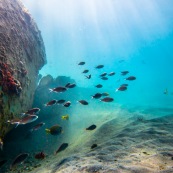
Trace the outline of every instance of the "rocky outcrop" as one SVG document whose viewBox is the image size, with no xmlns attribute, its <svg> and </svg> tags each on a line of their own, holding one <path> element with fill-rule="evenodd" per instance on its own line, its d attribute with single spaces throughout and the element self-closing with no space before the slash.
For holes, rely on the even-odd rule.
<svg viewBox="0 0 173 173">
<path fill-rule="evenodd" d="M 38 72 L 46 62 L 45 50 L 43 41 L 41 35 L 40 31 L 38 30 L 37 26 L 31 16 L 21 3 L 19 0 L 1 0 L 0 3 L 0 138 L 2 139 L 7 132 L 8 132 L 10 128 L 10 124 L 7 123 L 7 121 L 18 117 L 21 112 L 24 112 L 29 109 L 32 105 L 34 93 L 38 80 Z"/>
</svg>

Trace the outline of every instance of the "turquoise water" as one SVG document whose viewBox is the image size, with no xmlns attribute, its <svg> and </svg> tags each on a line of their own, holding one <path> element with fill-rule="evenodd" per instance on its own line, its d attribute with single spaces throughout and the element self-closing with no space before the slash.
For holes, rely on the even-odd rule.
<svg viewBox="0 0 173 173">
<path fill-rule="evenodd" d="M 173 12 L 171 8 L 172 1 L 157 0 L 147 1 L 149 0 L 137 1 L 133 0 L 123 1 L 114 0 L 100 1 L 96 0 L 90 1 L 83 0 L 65 1 L 54 0 L 50 1 L 44 0 L 22 0 L 34 18 L 38 25 L 43 37 L 46 49 L 48 64 L 39 72 L 44 75 L 49 74 L 55 77 L 62 75 L 69 76 L 74 79 L 79 87 L 91 88 L 96 84 L 102 82 L 107 91 L 113 92 L 120 84 L 125 82 L 123 77 L 119 76 L 122 70 L 128 70 L 130 74 L 136 76 L 137 80 L 130 83 L 128 90 L 124 93 L 116 93 L 115 96 L 120 103 L 128 104 L 149 105 L 165 107 L 166 106 L 171 107 L 173 99 L 173 87 L 172 72 L 173 56 L 172 52 L 173 44 L 173 23 L 171 19 Z M 103 72 L 110 72 L 115 70 L 116 74 L 107 81 L 101 81 L 97 76 Z M 87 81 L 81 73 L 84 69 L 89 69 L 92 76 L 91 80 Z M 93 68 L 99 64 L 105 64 L 105 69 L 96 70 Z M 83 67 L 78 67 L 77 63 L 84 60 L 87 64 Z M 168 89 L 168 95 L 163 95 L 164 89 Z"/>
</svg>

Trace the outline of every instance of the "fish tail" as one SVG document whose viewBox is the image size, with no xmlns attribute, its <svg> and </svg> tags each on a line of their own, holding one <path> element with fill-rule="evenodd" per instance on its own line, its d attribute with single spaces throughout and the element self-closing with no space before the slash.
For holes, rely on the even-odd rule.
<svg viewBox="0 0 173 173">
<path fill-rule="evenodd" d="M 50 92 L 53 92 L 53 89 L 49 89 Z"/>
<path fill-rule="evenodd" d="M 50 129 L 45 129 L 46 133 L 49 134 L 50 134 Z"/>
<path fill-rule="evenodd" d="M 21 122 L 17 122 L 15 128 L 17 128 L 20 123 Z"/>
<path fill-rule="evenodd" d="M 114 91 L 117 92 L 119 90 L 117 89 Z"/>
<path fill-rule="evenodd" d="M 21 113 L 21 115 L 20 113 L 21 117 L 25 116 L 25 113 Z"/>
</svg>

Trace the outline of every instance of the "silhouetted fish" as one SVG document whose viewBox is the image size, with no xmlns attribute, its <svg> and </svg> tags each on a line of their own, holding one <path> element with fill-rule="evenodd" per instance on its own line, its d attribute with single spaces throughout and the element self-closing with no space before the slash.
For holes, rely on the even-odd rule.
<svg viewBox="0 0 173 173">
<path fill-rule="evenodd" d="M 67 90 L 66 87 L 60 87 L 62 86 L 54 88 L 53 89 L 49 89 L 51 93 L 52 92 L 65 92 Z"/>
<path fill-rule="evenodd" d="M 84 76 L 88 79 L 92 78 L 91 77 L 91 74 L 87 76 Z"/>
<path fill-rule="evenodd" d="M 46 124 L 42 122 L 36 125 L 29 131 L 32 131 L 30 132 L 35 131 L 39 129 Z"/>
<path fill-rule="evenodd" d="M 115 72 L 110 72 L 108 75 L 108 76 L 112 76 L 115 75 Z"/>
<path fill-rule="evenodd" d="M 91 149 L 93 149 L 97 147 L 97 144 L 93 144 L 91 147 Z"/>
<path fill-rule="evenodd" d="M 58 100 L 57 103 L 58 104 L 62 104 L 67 100 L 60 99 L 62 100 Z"/>
<path fill-rule="evenodd" d="M 96 93 L 96 94 L 91 97 L 97 99 L 98 99 L 103 95 L 100 93 Z"/>
<path fill-rule="evenodd" d="M 90 70 L 85 70 L 81 73 L 88 73 L 89 71 Z"/>
<path fill-rule="evenodd" d="M 108 80 L 108 78 L 106 77 L 101 77 L 102 80 Z"/>
<path fill-rule="evenodd" d="M 10 169 L 12 169 L 18 165 L 23 163 L 29 155 L 28 153 L 23 153 L 19 155 L 14 159 L 14 160 L 10 166 Z"/>
<path fill-rule="evenodd" d="M 101 74 L 100 77 L 103 77 L 107 75 L 107 73 L 105 72 Z"/>
<path fill-rule="evenodd" d="M 133 76 L 129 76 L 131 77 L 127 77 L 126 80 L 131 80 L 129 81 L 134 80 L 137 78 Z"/>
<path fill-rule="evenodd" d="M 78 100 L 80 101 L 77 101 L 83 105 L 88 105 L 88 102 L 84 100 Z"/>
<path fill-rule="evenodd" d="M 77 85 L 75 83 L 71 84 L 69 82 L 69 85 L 65 87 L 69 88 L 73 88 Z"/>
<path fill-rule="evenodd" d="M 99 65 L 94 68 L 99 69 L 100 69 L 104 67 L 104 65 Z"/>
<path fill-rule="evenodd" d="M 94 125 L 92 125 L 85 129 L 88 130 L 92 130 L 96 129 L 97 126 L 93 124 Z"/>
<path fill-rule="evenodd" d="M 123 76 L 129 73 L 129 71 L 123 71 L 122 70 L 121 75 L 123 75 Z"/>
<path fill-rule="evenodd" d="M 104 87 L 100 84 L 99 84 L 94 87 L 100 88 Z"/>
<path fill-rule="evenodd" d="M 64 150 L 68 147 L 68 143 L 63 143 L 58 149 L 56 152 L 56 154 Z"/>
<path fill-rule="evenodd" d="M 52 128 L 46 129 L 45 130 L 47 134 L 55 135 L 59 135 L 63 132 L 62 127 L 58 125 L 55 125 L 51 127 Z"/>
<path fill-rule="evenodd" d="M 103 102 L 110 102 L 114 101 L 114 99 L 109 97 L 106 97 L 100 100 Z"/>
<path fill-rule="evenodd" d="M 79 62 L 78 65 L 84 65 L 86 63 L 84 62 Z"/>
<path fill-rule="evenodd" d="M 1 160 L 0 163 L 0 168 L 8 161 L 6 160 Z"/>
<path fill-rule="evenodd" d="M 30 115 L 37 114 L 41 111 L 40 110 L 39 108 L 34 108 L 30 109 L 24 113 L 21 114 L 21 116 Z"/>
<path fill-rule="evenodd" d="M 115 90 L 118 91 L 123 91 L 127 90 L 127 87 L 125 86 L 120 86 L 120 87 Z"/>
<path fill-rule="evenodd" d="M 65 107 L 68 107 L 72 104 L 70 103 L 72 102 L 68 101 L 62 105 Z"/>
<path fill-rule="evenodd" d="M 45 106 L 51 106 L 56 104 L 57 102 L 57 100 L 53 99 L 55 100 L 52 100 L 45 104 Z"/>
</svg>

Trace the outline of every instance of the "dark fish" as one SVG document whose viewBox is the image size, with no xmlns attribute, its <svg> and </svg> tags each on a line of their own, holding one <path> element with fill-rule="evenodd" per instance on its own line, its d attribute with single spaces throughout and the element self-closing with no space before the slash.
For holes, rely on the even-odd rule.
<svg viewBox="0 0 173 173">
<path fill-rule="evenodd" d="M 69 84 L 69 85 L 65 87 L 69 88 L 73 88 L 77 85 L 73 83 L 74 84 Z"/>
<path fill-rule="evenodd" d="M 60 92 L 58 93 L 62 92 L 65 92 L 67 90 L 66 87 L 55 87 L 57 88 L 49 89 L 51 93 L 52 92 Z"/>
<path fill-rule="evenodd" d="M 96 93 L 96 94 L 91 97 L 97 99 L 98 99 L 103 95 L 100 93 Z"/>
<path fill-rule="evenodd" d="M 55 125 L 51 127 L 52 128 L 46 129 L 45 130 L 47 134 L 55 135 L 59 135 L 63 132 L 62 127 L 58 125 Z"/>
<path fill-rule="evenodd" d="M 91 77 L 91 74 L 87 76 L 84 76 L 88 79 L 92 78 Z"/>
<path fill-rule="evenodd" d="M 92 124 L 94 125 L 92 125 L 85 129 L 88 130 L 92 130 L 96 129 L 96 125 Z"/>
<path fill-rule="evenodd" d="M 101 77 L 102 80 L 108 80 L 108 78 L 106 77 Z"/>
<path fill-rule="evenodd" d="M 44 159 L 45 158 L 45 154 L 42 152 L 38 153 L 34 156 L 36 159 Z"/>
<path fill-rule="evenodd" d="M 29 131 L 32 131 L 30 132 L 35 131 L 39 129 L 46 124 L 42 122 L 36 125 Z"/>
<path fill-rule="evenodd" d="M 69 83 L 68 83 L 64 86 L 67 87 L 71 84 Z"/>
<path fill-rule="evenodd" d="M 62 105 L 65 107 L 68 107 L 72 104 L 70 103 L 72 102 L 68 101 Z"/>
<path fill-rule="evenodd" d="M 12 169 L 18 165 L 23 163 L 25 160 L 29 155 L 28 153 L 23 153 L 19 155 L 14 159 L 14 160 L 10 166 L 10 169 Z"/>
<path fill-rule="evenodd" d="M 52 100 L 45 104 L 45 106 L 51 106 L 56 104 L 57 102 L 57 100 L 53 99 L 55 100 Z"/>
<path fill-rule="evenodd" d="M 120 86 L 126 86 L 127 88 L 128 84 L 123 84 Z"/>
<path fill-rule="evenodd" d="M 90 70 L 85 70 L 81 73 L 88 73 L 89 71 Z"/>
<path fill-rule="evenodd" d="M 1 160 L 0 163 L 0 168 L 8 161 L 6 160 Z"/>
<path fill-rule="evenodd" d="M 123 76 L 129 73 L 129 71 L 123 71 L 122 70 L 121 75 L 123 75 Z"/>
<path fill-rule="evenodd" d="M 100 84 L 99 84 L 94 87 L 100 88 L 104 87 Z"/>
<path fill-rule="evenodd" d="M 84 62 L 79 62 L 78 65 L 84 65 L 86 63 Z"/>
<path fill-rule="evenodd" d="M 62 104 L 67 100 L 60 99 L 62 100 L 58 100 L 57 103 L 58 104 Z"/>
<path fill-rule="evenodd" d="M 118 91 L 123 91 L 127 90 L 127 87 L 125 86 L 120 86 L 120 87 L 115 90 Z"/>
<path fill-rule="evenodd" d="M 82 100 L 77 101 L 83 105 L 88 105 L 90 103 L 86 102 L 88 101 Z"/>
<path fill-rule="evenodd" d="M 109 93 L 105 92 L 101 94 L 103 95 L 101 96 L 109 96 Z"/>
<path fill-rule="evenodd" d="M 63 143 L 58 149 L 56 152 L 56 154 L 64 150 L 68 147 L 68 143 Z"/>
<path fill-rule="evenodd" d="M 111 102 L 115 99 L 108 97 L 106 97 L 100 100 L 103 102 Z"/>
<path fill-rule="evenodd" d="M 100 69 L 104 67 L 104 65 L 99 65 L 94 68 L 99 69 Z"/>
<path fill-rule="evenodd" d="M 100 77 L 103 77 L 107 75 L 107 73 L 105 72 L 101 74 Z"/>
<path fill-rule="evenodd" d="M 108 76 L 112 76 L 115 75 L 115 72 L 110 72 L 108 75 Z"/>
<path fill-rule="evenodd" d="M 97 147 L 97 144 L 93 144 L 91 147 L 91 149 L 93 149 Z"/>
<path fill-rule="evenodd" d="M 40 111 L 40 109 L 38 108 L 33 108 L 29 110 L 24 113 L 21 114 L 21 116 L 28 115 L 38 114 Z"/>
<path fill-rule="evenodd" d="M 131 80 L 129 81 L 134 80 L 137 78 L 133 76 L 129 76 L 131 77 L 127 77 L 126 80 Z"/>
</svg>

